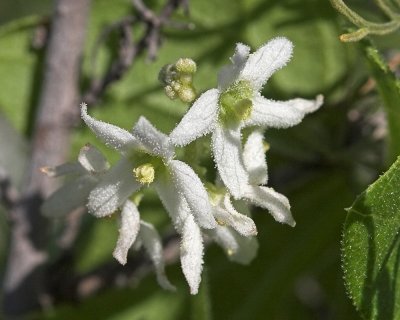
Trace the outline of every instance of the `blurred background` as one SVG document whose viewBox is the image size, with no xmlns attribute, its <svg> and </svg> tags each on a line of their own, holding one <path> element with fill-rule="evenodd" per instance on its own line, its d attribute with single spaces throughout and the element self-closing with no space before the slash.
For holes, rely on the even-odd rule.
<svg viewBox="0 0 400 320">
<path fill-rule="evenodd" d="M 192 57 L 199 67 L 194 82 L 200 92 L 216 86 L 218 69 L 228 62 L 237 42 L 243 42 L 255 49 L 275 36 L 285 36 L 294 43 L 294 55 L 290 63 L 271 78 L 263 91 L 263 95 L 271 99 L 313 98 L 321 92 L 325 97 L 325 104 L 319 111 L 306 117 L 300 125 L 286 130 L 268 130 L 264 136 L 271 147 L 267 154 L 270 177 L 269 185 L 289 198 L 297 225 L 293 228 L 276 223 L 266 211 L 254 209 L 253 216 L 258 228 L 259 254 L 248 267 L 230 262 L 220 248 L 213 244 L 206 249 L 205 260 L 208 303 L 213 319 L 358 319 L 357 315 L 347 295 L 342 276 L 340 252 L 341 232 L 346 216 L 345 210 L 368 184 L 376 179 L 385 167 L 385 147 L 386 123 L 374 85 L 368 78 L 365 65 L 359 55 L 357 45 L 341 43 L 338 38 L 346 24 L 325 0 L 223 0 L 217 1 L 189 0 L 187 15 L 184 8 L 177 9 L 161 32 L 162 42 L 153 61 L 145 52 L 139 55 L 123 76 L 106 89 L 93 105 L 92 116 L 130 130 L 140 115 L 144 115 L 162 131 L 168 133 L 180 119 L 188 106 L 167 98 L 156 78 L 161 67 L 182 57 Z M 22 174 L 29 160 L 30 141 L 38 103 L 38 94 L 43 76 L 45 49 L 41 40 L 48 27 L 54 4 L 49 0 L 1 0 L 0 5 L 0 162 L 17 188 L 21 188 Z M 64 296 L 53 303 L 41 302 L 42 309 L 31 310 L 30 319 L 203 319 L 198 307 L 206 294 L 191 298 L 178 262 L 167 266 L 167 274 L 178 289 L 176 293 L 162 291 L 147 264 L 131 279 L 120 279 L 119 285 L 108 288 L 88 297 L 72 301 Z M 104 74 L 117 56 L 119 33 L 109 27 L 125 17 L 136 14 L 131 2 L 127 0 L 92 0 L 90 10 L 79 85 L 82 93 L 90 86 L 91 80 Z M 80 219 L 78 233 L 69 251 L 69 271 L 77 275 L 85 274 L 111 261 L 118 230 L 116 219 L 99 219 L 84 213 Z M 153 223 L 163 235 L 171 233 L 169 219 L 156 196 L 148 191 L 140 206 L 142 218 Z M 81 147 L 89 142 L 102 150 L 111 163 L 116 161 L 117 154 L 103 146 L 85 126 L 78 122 L 73 129 L 72 143 L 69 153 L 71 160 L 75 159 Z M 49 254 L 48 271 L 53 267 L 62 268 L 57 240 L 63 229 L 63 221 L 50 221 L 47 248 Z M 10 225 L 4 205 L 0 215 L 0 274 L 4 275 L 10 242 Z M 390 49 L 399 45 L 399 41 L 394 35 L 375 40 L 388 59 L 396 59 L 398 53 Z M 367 1 L 347 1 L 359 12 L 378 21 L 382 18 Z M 165 0 L 146 1 L 146 7 L 157 13 L 165 5 Z M 144 31 L 144 26 L 132 29 L 132 38 L 139 39 Z M 212 171 L 211 159 L 206 156 L 203 163 Z M 139 259 L 133 251 L 131 259 Z M 111 30 L 104 38 L 104 30 Z"/>
</svg>

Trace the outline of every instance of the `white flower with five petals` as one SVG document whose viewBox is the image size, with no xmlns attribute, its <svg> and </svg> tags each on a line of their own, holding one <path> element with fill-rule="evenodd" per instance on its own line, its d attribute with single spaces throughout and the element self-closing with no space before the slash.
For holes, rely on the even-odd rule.
<svg viewBox="0 0 400 320">
<path fill-rule="evenodd" d="M 231 59 L 233 65 L 225 66 L 218 75 L 218 89 L 211 89 L 202 94 L 193 104 L 181 121 L 169 135 L 175 145 L 181 146 L 186 145 L 205 134 L 212 133 L 212 150 L 220 177 L 235 199 L 246 198 L 260 206 L 267 208 L 278 221 L 294 225 L 294 221 L 291 216 L 289 203 L 285 197 L 270 188 L 260 187 L 252 182 L 248 171 L 244 163 L 241 141 L 241 129 L 250 126 L 255 126 L 277 128 L 285 128 L 293 126 L 299 123 L 307 113 L 313 112 L 321 106 L 323 99 L 320 95 L 314 100 L 308 100 L 299 98 L 287 101 L 274 101 L 263 97 L 260 93 L 263 86 L 273 73 L 284 66 L 290 60 L 292 53 L 292 43 L 285 38 L 279 37 L 268 42 L 254 53 L 250 54 L 250 48 L 243 44 L 237 44 L 235 53 Z"/>
<path fill-rule="evenodd" d="M 191 168 L 183 162 L 174 159 L 174 148 L 168 137 L 156 129 L 143 116 L 138 120 L 131 133 L 119 127 L 94 119 L 87 114 L 87 105 L 81 104 L 81 117 L 91 130 L 107 145 L 119 151 L 122 155 L 121 160 L 103 176 L 101 180 L 90 193 L 87 206 L 89 211 L 94 215 L 100 217 L 112 214 L 135 192 L 139 190 L 142 186 L 152 184 L 169 214 L 177 231 L 182 236 L 181 249 L 181 261 L 183 272 L 189 284 L 192 294 L 197 293 L 201 278 L 203 259 L 203 241 L 200 228 L 211 229 L 215 228 L 217 224 L 212 214 L 207 192 L 199 178 Z"/>
</svg>

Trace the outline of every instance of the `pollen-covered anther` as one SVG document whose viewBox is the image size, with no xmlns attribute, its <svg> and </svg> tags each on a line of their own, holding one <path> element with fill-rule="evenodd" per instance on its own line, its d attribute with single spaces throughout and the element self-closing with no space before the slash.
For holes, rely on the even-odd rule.
<svg viewBox="0 0 400 320">
<path fill-rule="evenodd" d="M 154 167 L 151 163 L 147 163 L 142 165 L 141 165 L 133 169 L 133 173 L 137 181 L 141 183 L 142 184 L 149 184 L 154 181 L 155 175 L 155 171 Z"/>
</svg>

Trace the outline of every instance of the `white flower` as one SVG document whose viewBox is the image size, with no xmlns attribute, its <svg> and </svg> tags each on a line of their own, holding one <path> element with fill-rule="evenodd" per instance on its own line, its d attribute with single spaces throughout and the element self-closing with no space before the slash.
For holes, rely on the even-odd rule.
<svg viewBox="0 0 400 320">
<path fill-rule="evenodd" d="M 130 196 L 144 185 L 153 185 L 170 216 L 176 229 L 182 235 L 181 252 L 181 262 L 183 271 L 193 294 L 197 293 L 201 277 L 203 258 L 203 242 L 200 227 L 211 229 L 216 227 L 216 222 L 212 214 L 207 192 L 199 178 L 191 168 L 183 162 L 174 159 L 174 148 L 169 138 L 151 125 L 145 118 L 141 117 L 133 128 L 132 133 L 110 124 L 94 119 L 88 115 L 86 104 L 81 104 L 81 117 L 96 135 L 109 146 L 121 152 L 122 156 L 121 160 L 103 176 L 98 185 L 91 191 L 87 205 L 90 212 L 99 217 L 110 215 L 122 205 Z"/>
<path fill-rule="evenodd" d="M 140 219 L 140 215 L 137 208 L 133 202 L 127 200 L 122 207 L 120 221 L 119 237 L 113 255 L 122 265 L 126 264 L 128 252 L 131 247 L 135 242 L 142 243 L 146 251 L 150 257 L 154 265 L 158 282 L 163 289 L 174 291 L 175 287 L 170 283 L 165 274 L 165 267 L 164 263 L 161 239 L 153 225 L 150 224 Z"/>
<path fill-rule="evenodd" d="M 84 206 L 91 191 L 108 169 L 109 165 L 104 157 L 94 146 L 87 144 L 80 151 L 77 162 L 73 163 L 68 163 L 55 167 L 42 167 L 41 171 L 51 177 L 56 177 L 66 175 L 75 175 L 75 177 L 66 183 L 47 198 L 43 204 L 41 210 L 44 215 L 51 217 L 62 217 L 78 207 Z"/>
<path fill-rule="evenodd" d="M 262 97 L 260 93 L 263 86 L 273 73 L 284 66 L 290 60 L 292 53 L 292 43 L 285 38 L 279 37 L 270 41 L 250 55 L 250 48 L 243 44 L 237 44 L 235 53 L 231 59 L 233 65 L 225 66 L 221 71 L 218 78 L 218 88 L 209 90 L 204 93 L 197 99 L 178 125 L 171 133 L 170 137 L 174 144 L 180 146 L 186 145 L 201 136 L 212 132 L 212 148 L 215 161 L 220 177 L 235 199 L 247 198 L 259 205 L 268 209 L 278 221 L 294 224 L 290 215 L 289 204 L 286 198 L 270 188 L 256 186 L 250 178 L 251 174 L 246 170 L 241 143 L 241 128 L 249 126 L 284 128 L 290 127 L 299 123 L 307 113 L 313 112 L 321 106 L 324 97 L 318 96 L 315 100 L 295 99 L 287 101 L 275 101 Z"/>
</svg>

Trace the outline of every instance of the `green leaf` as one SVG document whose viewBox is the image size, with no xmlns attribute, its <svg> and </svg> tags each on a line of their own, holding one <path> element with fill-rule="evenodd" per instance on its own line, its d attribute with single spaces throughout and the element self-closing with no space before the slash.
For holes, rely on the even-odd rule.
<svg viewBox="0 0 400 320">
<path fill-rule="evenodd" d="M 387 64 L 380 55 L 376 48 L 368 41 L 361 41 L 362 47 L 365 53 L 371 74 L 374 78 L 387 115 L 389 133 L 388 137 L 389 147 L 388 161 L 392 163 L 400 153 L 400 84 L 393 72 L 389 68 Z"/>
<path fill-rule="evenodd" d="M 344 230 L 343 245 L 343 267 L 345 274 L 345 280 L 348 291 L 356 307 L 366 319 L 398 319 L 400 315 L 400 306 L 396 300 L 397 287 L 400 286 L 400 278 L 398 274 L 400 258 L 399 234 L 400 224 L 400 157 L 389 170 L 358 197 L 349 210 Z"/>
</svg>

